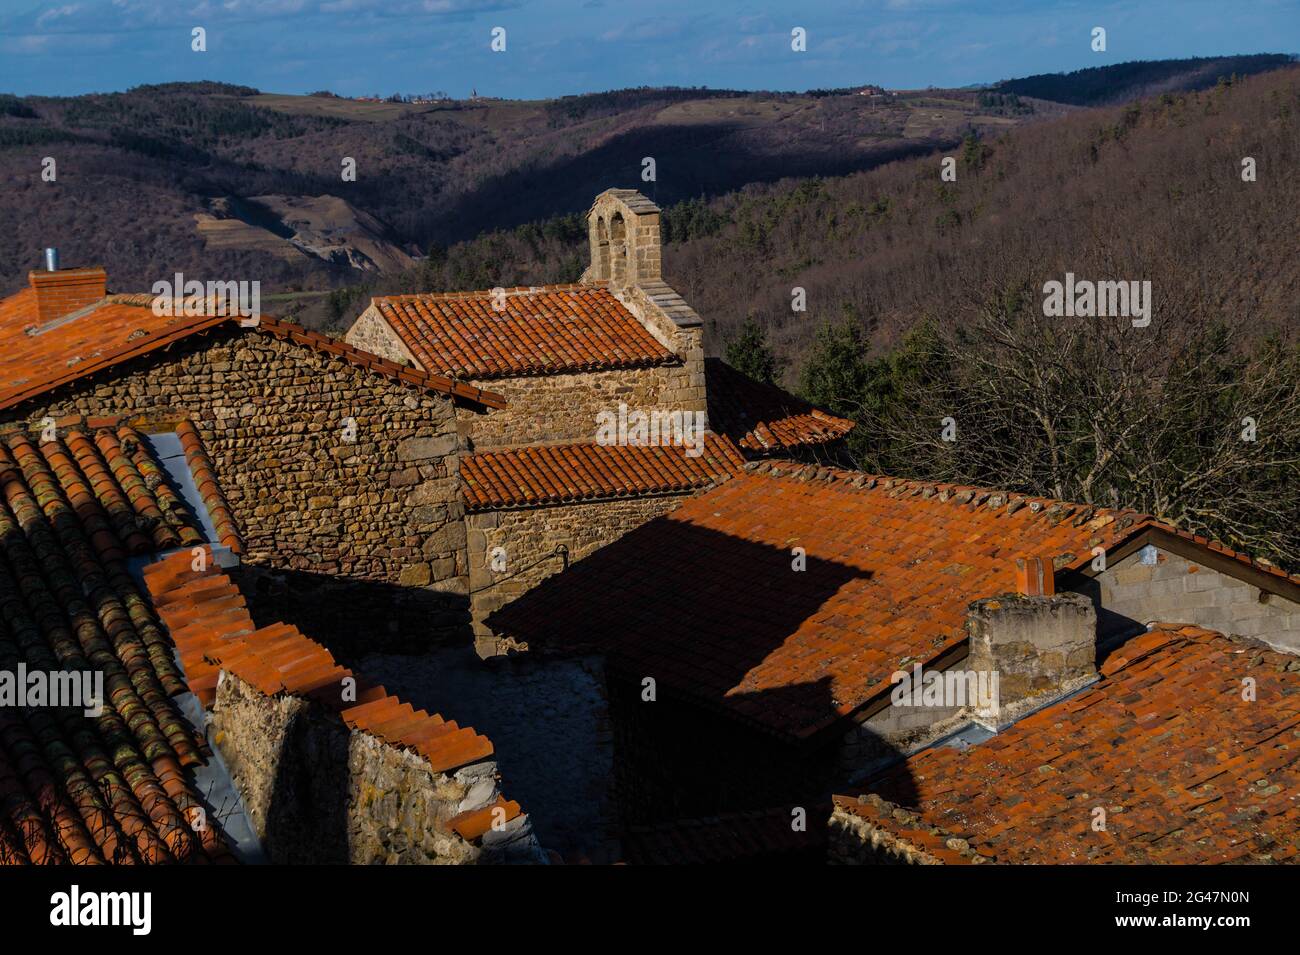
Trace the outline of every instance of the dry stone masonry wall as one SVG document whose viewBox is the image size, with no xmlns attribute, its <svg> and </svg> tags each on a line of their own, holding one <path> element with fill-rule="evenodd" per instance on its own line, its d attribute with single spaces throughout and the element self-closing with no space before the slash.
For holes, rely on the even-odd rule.
<svg viewBox="0 0 1300 955">
<path fill-rule="evenodd" d="M 513 445 L 561 442 L 590 442 L 595 440 L 600 412 L 617 413 L 620 402 L 632 410 L 677 410 L 684 406 L 677 400 L 685 386 L 687 372 L 681 364 L 648 368 L 524 377 L 470 382 L 475 386 L 502 395 L 508 403 L 506 409 L 493 409 L 489 415 L 477 415 L 467 408 L 458 409 L 457 417 L 473 451 Z"/>
<path fill-rule="evenodd" d="M 476 639 L 480 652 L 487 657 L 511 648 L 500 644 L 484 621 L 488 615 L 531 589 L 551 575 L 564 569 L 564 560 L 554 555 L 560 545 L 567 547 L 570 565 L 642 524 L 676 508 L 683 495 L 637 497 L 596 502 L 471 513 L 466 516 L 472 612 Z M 506 560 L 504 570 L 493 570 L 492 556 L 498 547 Z"/>
<path fill-rule="evenodd" d="M 376 307 L 372 304 L 362 314 L 347 332 L 346 340 L 355 347 L 398 363 L 419 368 L 419 364 L 406 346 L 383 318 Z M 438 369 L 425 369 L 438 372 Z"/>
<path fill-rule="evenodd" d="M 222 673 L 213 710 L 213 738 L 239 786 L 250 819 L 270 861 L 279 864 L 470 864 L 542 861 L 542 854 L 525 815 L 483 835 L 481 844 L 467 842 L 451 829 L 449 822 L 458 814 L 487 806 L 499 795 L 495 763 L 485 760 L 451 773 L 435 773 L 422 757 L 363 732 L 350 730 L 341 720 L 305 700 L 290 696 L 266 696 L 231 673 Z"/>
<path fill-rule="evenodd" d="M 163 361 L 148 355 L 56 391 L 53 399 L 16 408 L 7 418 L 37 423 L 44 417 L 125 415 L 172 421 L 188 417 L 198 429 L 246 543 L 245 563 L 280 573 L 292 583 L 275 585 L 304 593 L 305 602 L 320 605 L 323 591 L 334 590 L 341 609 L 373 607 L 368 629 L 386 633 L 385 607 L 391 605 L 394 587 L 422 589 L 425 632 L 411 639 L 468 639 L 468 577 L 464 551 L 463 507 L 459 493 L 459 439 L 451 400 L 426 394 L 300 345 L 257 331 L 231 328 L 179 342 Z M 354 423 L 355 441 L 345 438 Z"/>
</svg>

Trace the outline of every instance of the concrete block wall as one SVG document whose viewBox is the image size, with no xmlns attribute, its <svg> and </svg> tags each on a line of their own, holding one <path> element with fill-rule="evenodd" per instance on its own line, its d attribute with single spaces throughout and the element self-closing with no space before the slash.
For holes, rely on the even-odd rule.
<svg viewBox="0 0 1300 955">
<path fill-rule="evenodd" d="M 1101 622 L 1103 638 L 1154 622 L 1188 623 L 1224 633 L 1256 638 L 1283 652 L 1300 653 L 1300 604 L 1161 548 L 1151 545 L 1144 555 L 1142 549 L 1111 566 L 1094 579 L 1095 594 L 1101 605 Z"/>
</svg>

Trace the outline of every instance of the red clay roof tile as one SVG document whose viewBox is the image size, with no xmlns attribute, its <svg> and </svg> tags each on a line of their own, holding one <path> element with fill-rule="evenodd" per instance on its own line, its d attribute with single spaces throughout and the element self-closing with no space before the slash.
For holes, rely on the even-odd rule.
<svg viewBox="0 0 1300 955">
<path fill-rule="evenodd" d="M 469 842 L 480 838 L 494 827 L 502 825 L 519 816 L 521 811 L 518 803 L 499 796 L 495 802 L 483 808 L 463 813 L 450 820 L 448 826 Z"/>
<path fill-rule="evenodd" d="M 988 740 L 961 750 L 944 746 L 925 750 L 868 782 L 866 789 L 917 812 L 926 825 L 967 840 L 974 850 L 1001 863 L 1211 864 L 1231 861 L 1294 862 L 1300 853 L 1300 804 L 1293 796 L 1300 788 L 1300 674 L 1292 670 L 1293 657 L 1196 627 L 1170 624 L 1133 638 L 1105 659 L 1102 679 L 1075 697 L 1033 713 Z M 1104 831 L 1092 829 L 1097 807 L 1106 810 Z M 1254 700 L 1242 698 L 1245 678 L 1254 678 Z M 878 825 L 897 829 L 885 812 Z M 857 805 L 856 800 L 836 799 L 845 809 Z"/>
<path fill-rule="evenodd" d="M 424 370 L 478 380 L 673 364 L 678 361 L 607 288 L 590 284 L 507 289 L 499 300 L 492 291 L 377 297 L 372 303 Z M 497 301 L 505 303 L 501 311 L 493 306 Z"/>
<path fill-rule="evenodd" d="M 738 472 L 745 461 L 727 438 L 707 433 L 700 454 L 690 457 L 686 446 L 615 447 L 590 443 L 549 446 L 534 446 L 483 452 L 462 457 L 460 470 L 462 493 L 467 509 L 472 511 L 692 491 Z"/>
<path fill-rule="evenodd" d="M 758 454 L 781 453 L 807 446 L 826 444 L 843 439 L 855 426 L 855 422 L 831 415 L 775 386 L 753 380 L 719 359 L 706 357 L 705 365 L 708 417 L 711 427 L 730 438 L 746 451 Z"/>
<path fill-rule="evenodd" d="M 182 768 L 203 761 L 202 746 L 169 697 L 183 687 L 161 628 L 127 568 L 126 558 L 152 549 L 150 536 L 139 531 L 143 519 L 171 516 L 168 531 L 178 540 L 198 533 L 187 512 L 167 496 L 158 465 L 143 442 L 128 455 L 118 442 L 107 457 L 90 437 L 76 430 L 60 440 L 39 442 L 21 431 L 0 435 L 0 669 L 12 671 L 22 661 L 31 671 L 102 671 L 105 687 L 104 714 L 91 718 L 75 708 L 0 710 L 0 862 L 68 861 L 78 863 L 229 860 L 229 853 L 216 826 L 195 833 L 189 821 L 203 806 Z"/>
<path fill-rule="evenodd" d="M 13 407 L 63 385 L 219 326 L 240 326 L 240 316 L 217 314 L 186 316 L 154 315 L 151 295 L 110 295 L 58 321 L 37 325 L 30 288 L 0 302 L 0 409 Z M 427 392 L 444 394 L 491 408 L 506 406 L 501 396 L 437 374 L 407 371 L 402 377 L 379 357 L 323 335 L 265 315 L 255 326 L 243 326 L 247 332 L 269 334 L 292 340 L 322 353 L 339 357 L 357 367 L 418 387 Z"/>
<path fill-rule="evenodd" d="M 488 617 L 489 627 L 538 649 L 606 652 L 612 668 L 638 679 L 652 676 L 668 687 L 790 739 L 807 739 L 888 691 L 890 674 L 915 662 L 926 664 L 964 644 L 967 607 L 974 600 L 1016 590 L 1015 557 L 1027 553 L 1055 556 L 1059 566 L 1087 564 L 1094 541 L 1112 549 L 1147 528 L 1165 528 L 1144 515 L 1021 497 L 1003 492 L 918 482 L 776 461 L 748 465 L 745 472 L 602 548 Z M 797 547 L 807 562 L 799 571 Z"/>
<path fill-rule="evenodd" d="M 339 714 L 345 724 L 422 755 L 434 772 L 450 772 L 493 755 L 492 742 L 469 728 L 462 728 L 436 714 L 419 711 L 336 662 L 328 650 L 289 625 L 279 624 L 257 630 L 242 603 L 232 609 L 230 594 L 238 590 L 213 562 L 209 551 L 202 570 L 194 570 L 192 554 L 184 550 L 145 568 L 146 584 L 163 623 L 169 628 L 192 691 L 208 709 L 215 701 L 217 671 L 227 670 L 269 695 L 284 693 L 309 697 Z M 356 697 L 344 699 L 344 680 L 355 681 Z"/>
</svg>

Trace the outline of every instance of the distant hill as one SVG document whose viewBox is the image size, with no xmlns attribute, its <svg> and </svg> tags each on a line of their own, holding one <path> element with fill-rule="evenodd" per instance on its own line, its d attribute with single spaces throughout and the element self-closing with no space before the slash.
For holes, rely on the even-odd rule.
<svg viewBox="0 0 1300 955">
<path fill-rule="evenodd" d="M 1206 89 L 1216 84 L 1220 78 L 1243 77 L 1281 68 L 1295 61 L 1295 57 L 1287 54 L 1257 54 L 1153 61 L 1136 61 L 1079 70 L 1068 73 L 1039 74 L 1000 82 L 994 86 L 999 91 L 1080 106 L 1114 105 L 1141 97 L 1167 92 L 1186 92 Z"/>
<path fill-rule="evenodd" d="M 1213 60 L 1128 65 L 1052 78 L 1025 78 L 990 89 L 885 91 L 870 87 L 790 93 L 664 88 L 629 89 L 540 101 L 471 100 L 416 103 L 362 101 L 324 95 L 288 96 L 225 83 L 171 83 L 69 98 L 0 96 L 0 294 L 18 288 L 46 245 L 60 246 L 64 262 L 104 264 L 116 289 L 146 289 L 161 273 L 260 279 L 267 294 L 305 292 L 303 319 L 318 324 L 341 321 L 376 274 L 403 286 L 443 277 L 460 287 L 490 285 L 554 253 L 560 276 L 575 276 L 582 266 L 566 242 L 582 228 L 576 219 L 596 193 L 611 186 L 637 186 L 666 208 L 684 203 L 675 228 L 695 235 L 718 215 L 730 216 L 739 199 L 712 202 L 726 196 L 789 178 L 837 177 L 956 147 L 971 133 L 989 142 L 1018 127 L 1051 121 L 1079 108 L 1041 98 L 1030 89 L 1080 102 L 1089 88 L 1126 96 L 1139 82 L 1194 83 L 1206 76 L 1264 68 L 1278 57 L 1230 57 Z M 454 247 L 481 234 L 495 255 L 490 261 Z M 57 182 L 40 179 L 46 157 L 57 161 Z M 345 159 L 355 163 L 356 181 L 343 180 Z M 654 181 L 642 179 L 646 158 L 654 160 Z M 426 266 L 412 272 L 407 265 L 432 251 Z M 280 298 L 280 311 L 294 314 L 297 303 Z"/>
<path fill-rule="evenodd" d="M 790 175 L 838 175 L 955 143 L 970 131 L 992 133 L 1062 111 L 1052 104 L 980 102 L 975 93 L 934 91 L 875 97 L 848 91 L 797 94 L 678 89 L 634 89 L 540 101 L 468 100 L 416 104 L 260 93 L 248 87 L 206 82 L 167 84 L 70 98 L 0 97 L 0 293 L 17 288 L 45 245 L 59 245 L 66 263 L 103 263 L 119 288 L 137 289 L 172 271 L 258 278 L 268 290 L 323 289 L 352 282 L 369 269 L 400 270 L 414 255 L 486 232 L 585 209 L 596 193 L 613 185 L 638 186 L 662 203 L 725 192 Z M 57 160 L 57 182 L 41 181 L 43 158 Z M 307 231 L 301 231 L 284 217 L 295 208 Z M 646 158 L 654 160 L 654 181 L 642 179 Z M 344 181 L 345 160 L 355 163 L 355 181 Z"/>
<path fill-rule="evenodd" d="M 665 275 L 708 323 L 708 345 L 714 355 L 747 317 L 757 318 L 791 366 L 790 385 L 820 323 L 855 317 L 879 346 L 888 346 L 924 317 L 951 324 L 980 290 L 1020 266 L 1040 275 L 1094 270 L 1117 275 L 1161 277 L 1168 300 L 1195 300 L 1235 316 L 1248 316 L 1254 328 L 1300 327 L 1300 247 L 1296 245 L 1295 210 L 1300 207 L 1300 183 L 1290 171 L 1300 167 L 1300 66 L 1205 91 L 1161 96 L 1122 107 L 1084 110 L 960 146 L 948 153 L 957 160 L 958 182 L 941 182 L 938 155 L 899 161 L 863 173 L 757 184 L 714 199 L 668 205 L 665 220 Z M 394 292 L 572 281 L 586 262 L 585 229 L 574 216 L 491 233 L 448 248 L 404 275 L 381 277 L 377 286 Z M 1241 182 L 1241 159 L 1256 159 L 1259 182 Z M 791 311 L 791 288 L 806 289 L 808 312 Z"/>
</svg>

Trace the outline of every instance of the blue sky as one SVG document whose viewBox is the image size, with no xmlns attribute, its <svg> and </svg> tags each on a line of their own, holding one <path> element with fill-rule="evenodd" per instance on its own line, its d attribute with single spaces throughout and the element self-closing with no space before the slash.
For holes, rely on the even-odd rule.
<svg viewBox="0 0 1300 955">
<path fill-rule="evenodd" d="M 1300 52 L 1300 0 L 826 0 L 794 2 L 711 0 L 53 0 L 0 0 L 0 92 L 66 95 L 177 80 L 216 79 L 288 93 L 327 89 L 346 95 L 443 90 L 460 98 L 474 88 L 481 94 L 533 98 L 641 85 L 666 85 L 798 90 L 875 82 L 891 87 L 954 86 L 1131 60 L 1257 52 Z M 1089 32 L 1097 25 L 1107 29 L 1107 52 L 1092 52 Z M 807 52 L 795 53 L 789 46 L 793 26 L 807 30 Z M 207 31 L 207 53 L 191 51 L 191 30 L 198 25 Z M 489 47 L 494 26 L 506 29 L 506 52 L 494 54 Z"/>
</svg>

